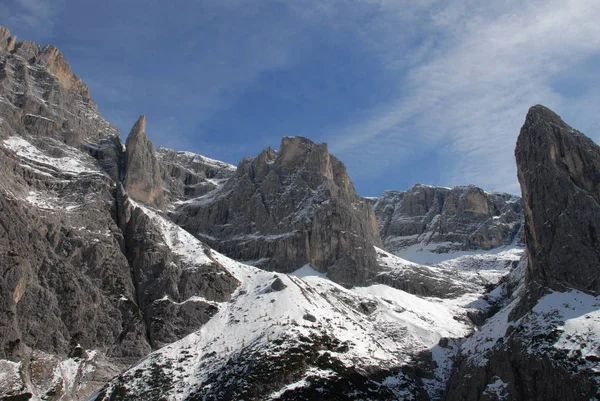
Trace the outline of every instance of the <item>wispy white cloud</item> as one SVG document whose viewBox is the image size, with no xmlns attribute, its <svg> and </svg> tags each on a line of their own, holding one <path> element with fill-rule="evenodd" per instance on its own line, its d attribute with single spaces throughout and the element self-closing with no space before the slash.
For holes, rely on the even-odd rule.
<svg viewBox="0 0 600 401">
<path fill-rule="evenodd" d="M 558 111 L 569 114 L 576 102 L 567 103 L 559 88 L 553 88 L 551 78 L 600 53 L 600 2 L 587 0 L 516 2 L 512 1 L 496 2 L 490 7 L 487 2 L 456 1 L 432 4 L 428 17 L 415 20 L 411 24 L 421 24 L 424 37 L 435 38 L 436 42 L 426 47 L 420 61 L 398 77 L 405 84 L 396 101 L 371 110 L 369 117 L 343 128 L 330 139 L 333 149 L 344 158 L 362 148 L 360 166 L 370 163 L 376 167 L 366 171 L 361 167 L 357 173 L 376 175 L 391 166 L 378 164 L 379 159 L 395 153 L 394 144 L 410 138 L 438 151 L 439 157 L 448 159 L 440 179 L 447 185 L 473 183 L 487 188 L 518 192 L 513 152 L 515 140 L 528 107 L 541 102 Z M 401 54 L 389 68 L 408 65 Z M 379 142 L 376 152 L 369 153 L 365 144 Z M 385 58 L 394 47 L 383 46 Z"/>
<path fill-rule="evenodd" d="M 57 12 L 64 5 L 64 0 L 10 0 L 0 7 L 3 15 L 3 24 L 18 30 L 26 34 L 29 34 L 34 31 L 38 34 L 44 36 L 51 36 Z"/>
<path fill-rule="evenodd" d="M 569 85 L 570 70 L 583 64 L 591 57 L 600 56 L 600 3 L 596 0 L 500 0 L 488 3 L 477 0 L 401 0 L 323 1 L 313 0 L 248 2 L 243 0 L 201 1 L 167 9 L 159 0 L 149 0 L 135 4 L 113 1 L 83 5 L 75 1 L 14 0 L 0 5 L 0 11 L 8 26 L 50 29 L 58 16 L 77 26 L 61 26 L 63 38 L 69 38 L 69 61 L 88 84 L 106 116 L 127 133 L 139 113 L 149 117 L 149 134 L 156 143 L 202 151 L 199 147 L 207 143 L 224 156 L 227 146 L 249 147 L 243 154 L 250 155 L 269 137 L 289 134 L 285 132 L 251 132 L 238 144 L 241 134 L 232 132 L 234 139 L 213 138 L 202 123 L 220 118 L 236 119 L 233 111 L 246 92 L 272 71 L 289 71 L 306 60 L 336 58 L 336 54 L 312 54 L 314 41 L 324 34 L 334 48 L 338 37 L 351 37 L 341 45 L 359 47 L 370 63 L 384 67 L 387 86 L 378 106 L 339 116 L 312 139 L 330 142 L 330 149 L 347 164 L 353 178 L 363 182 L 396 171 L 400 174 L 410 170 L 414 181 L 422 181 L 409 163 L 417 159 L 421 166 L 429 162 L 414 155 L 417 151 L 436 159 L 430 163 L 441 167 L 434 184 L 453 185 L 472 183 L 486 188 L 518 192 L 513 152 L 515 140 L 529 105 L 544 103 L 591 137 L 598 126 L 600 90 L 591 85 L 579 93 L 566 95 L 563 85 Z M 90 25 L 79 16 L 94 15 L 99 20 Z M 350 82 L 348 96 L 375 95 L 352 90 Z M 290 79 L 311 80 L 310 76 L 289 75 Z M 361 65 L 351 79 L 361 79 Z M 553 81 L 556 76 L 568 77 L 559 84 Z M 292 97 L 296 88 L 286 86 Z M 318 85 L 313 96 L 321 96 Z M 269 90 L 277 92 L 276 82 Z M 325 97 L 328 88 L 320 88 Z M 79 41 L 78 32 L 86 33 Z"/>
</svg>

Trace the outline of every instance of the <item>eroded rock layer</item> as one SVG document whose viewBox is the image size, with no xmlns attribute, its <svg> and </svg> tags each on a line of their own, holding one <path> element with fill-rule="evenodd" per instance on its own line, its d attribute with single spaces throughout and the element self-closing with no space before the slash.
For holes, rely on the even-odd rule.
<svg viewBox="0 0 600 401">
<path fill-rule="evenodd" d="M 328 152 L 326 144 L 316 144 L 307 139 L 299 137 L 282 139 L 279 151 L 267 149 L 254 158 L 244 159 L 239 165 L 235 174 L 218 190 L 178 208 L 172 215 L 173 219 L 184 228 L 216 249 L 236 259 L 250 261 L 259 267 L 282 272 L 291 272 L 306 264 L 325 272 L 334 280 L 347 285 L 364 284 L 378 270 L 374 246 L 380 243 L 375 216 L 368 204 L 357 196 L 343 164 Z"/>
<path fill-rule="evenodd" d="M 418 184 L 406 191 L 385 191 L 380 198 L 369 198 L 377 217 L 384 247 L 391 252 L 402 254 L 402 251 L 412 246 L 424 247 L 433 252 L 448 252 L 460 250 L 486 250 L 519 242 L 519 233 L 522 221 L 520 198 L 509 194 L 487 192 L 474 186 L 449 188 L 429 186 Z"/>
</svg>

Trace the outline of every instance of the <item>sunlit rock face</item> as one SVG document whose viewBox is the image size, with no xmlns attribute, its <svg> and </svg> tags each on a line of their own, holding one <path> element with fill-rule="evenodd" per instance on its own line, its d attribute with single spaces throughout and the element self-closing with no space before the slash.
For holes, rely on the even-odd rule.
<svg viewBox="0 0 600 401">
<path fill-rule="evenodd" d="M 146 120 L 144 116 L 140 116 L 134 125 L 128 137 L 126 142 L 124 186 L 130 196 L 134 199 L 145 203 L 149 203 L 161 208 L 165 206 L 165 202 L 163 186 L 160 167 L 155 152 L 153 143 L 148 138 L 146 134 Z"/>
<path fill-rule="evenodd" d="M 187 230 L 218 250 L 234 258 L 247 261 L 265 269 L 288 272 L 308 264 L 328 274 L 333 279 L 348 286 L 364 283 L 378 270 L 373 245 L 380 245 L 380 240 L 375 215 L 367 203 L 357 195 L 343 164 L 328 152 L 327 144 L 316 144 L 303 137 L 287 137 L 282 139 L 279 151 L 267 149 L 254 158 L 244 159 L 238 166 L 236 172 L 222 188 L 176 210 L 172 218 Z"/>
</svg>

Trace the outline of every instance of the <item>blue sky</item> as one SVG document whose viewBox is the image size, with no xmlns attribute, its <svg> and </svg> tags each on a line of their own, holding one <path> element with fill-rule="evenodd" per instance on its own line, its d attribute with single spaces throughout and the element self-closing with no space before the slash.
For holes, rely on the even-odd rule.
<svg viewBox="0 0 600 401">
<path fill-rule="evenodd" d="M 373 0 L 262 0 L 176 1 L 6 0 L 0 3 L 0 21 L 22 40 L 56 44 L 89 87 L 104 116 L 119 128 L 124 139 L 140 113 L 147 115 L 149 136 L 156 144 L 199 153 L 235 164 L 244 156 L 254 156 L 267 146 L 278 148 L 282 136 L 300 135 L 329 144 L 330 151 L 345 163 L 360 195 L 377 196 L 385 189 L 405 189 L 418 182 L 446 186 L 474 184 L 487 189 L 519 193 L 514 160 L 514 144 L 529 106 L 540 103 L 554 109 L 563 119 L 598 142 L 600 136 L 600 2 L 596 0 L 499 0 L 491 3 L 472 0 L 377 1 Z"/>
</svg>

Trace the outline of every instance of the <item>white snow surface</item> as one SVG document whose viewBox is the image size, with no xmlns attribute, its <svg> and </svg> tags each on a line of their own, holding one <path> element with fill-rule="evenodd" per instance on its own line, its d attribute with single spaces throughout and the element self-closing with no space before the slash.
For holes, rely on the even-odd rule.
<svg viewBox="0 0 600 401">
<path fill-rule="evenodd" d="M 61 360 L 56 356 L 37 350 L 31 354 L 28 365 L 24 367 L 21 362 L 17 363 L 6 360 L 0 360 L 0 396 L 18 394 L 25 392 L 31 392 L 31 401 L 41 401 L 46 399 L 46 391 L 59 388 L 66 394 L 60 399 L 70 399 L 81 391 L 85 391 L 88 380 L 94 380 L 95 373 L 98 368 L 106 368 L 106 356 L 95 350 L 87 350 L 85 358 L 69 358 Z M 36 370 L 40 372 L 37 377 L 30 377 Z M 45 373 L 49 375 L 44 377 Z"/>
<path fill-rule="evenodd" d="M 500 400 L 504 400 L 508 398 L 507 390 L 508 384 L 503 382 L 498 376 L 494 376 L 495 381 L 487 385 L 485 390 L 484 390 L 483 394 L 489 396 L 493 396 L 493 399 Z"/>
<path fill-rule="evenodd" d="M 543 297 L 533 309 L 536 319 L 530 324 L 534 327 L 552 327 L 559 332 L 560 336 L 553 346 L 557 349 L 566 350 L 570 356 L 576 353 L 579 357 L 584 358 L 591 355 L 600 358 L 600 298 L 575 290 L 567 292 L 554 292 Z M 600 373 L 600 366 L 596 366 L 596 371 Z"/>
<path fill-rule="evenodd" d="M 453 319 L 458 315 L 463 315 L 479 294 L 473 294 L 453 300 L 426 299 L 383 285 L 347 289 L 329 280 L 326 276 L 307 265 L 289 275 L 264 271 L 235 261 L 210 249 L 210 256 L 236 277 L 241 283 L 229 302 L 218 304 L 219 312 L 199 330 L 176 342 L 166 346 L 147 357 L 125 374 L 125 386 L 139 390 L 145 387 L 145 374 L 136 376 L 136 371 L 148 372 L 155 361 L 165 362 L 166 376 L 172 378 L 173 388 L 165 396 L 167 400 L 182 400 L 194 389 L 201 388 L 211 372 L 217 371 L 247 348 L 269 348 L 272 341 L 324 333 L 348 345 L 348 350 L 334 355 L 345 364 L 363 369 L 400 367 L 420 352 L 433 350 L 435 360 L 439 362 L 438 377 L 430 382 L 431 391 L 439 391 L 447 379 L 450 358 L 455 353 L 451 350 L 441 350 L 437 345 L 441 337 L 458 338 L 468 335 L 474 328 L 464 319 Z M 177 253 L 193 262 L 204 263 L 208 257 L 205 252 L 206 246 L 159 214 L 144 206 L 135 204 L 163 228 L 169 246 Z M 287 287 L 280 291 L 272 290 L 271 285 L 277 276 Z M 311 375 L 326 375 L 330 373 L 313 367 L 306 372 L 305 378 Z M 387 379 L 379 385 L 396 386 L 401 379 L 397 377 Z M 287 387 L 304 385 L 304 381 L 300 380 Z M 369 306 L 370 312 L 365 312 L 363 305 Z"/>
<path fill-rule="evenodd" d="M 181 260 L 187 268 L 191 268 L 212 263 L 212 260 L 207 256 L 206 252 L 209 248 L 203 244 L 190 234 L 167 219 L 163 218 L 160 214 L 136 201 L 130 199 L 130 202 L 135 206 L 142 209 L 158 226 L 161 230 L 165 241 L 167 245 L 173 252 L 179 256 Z"/>
<path fill-rule="evenodd" d="M 6 148 L 10 149 L 32 166 L 33 169 L 39 170 L 43 173 L 50 174 L 57 171 L 65 174 L 74 175 L 85 173 L 104 174 L 92 157 L 61 143 L 60 149 L 65 153 L 65 157 L 50 157 L 25 139 L 17 136 L 11 136 L 3 141 L 2 145 Z"/>
<path fill-rule="evenodd" d="M 497 343 L 504 339 L 508 328 L 519 326 L 527 338 L 537 338 L 541 341 L 547 342 L 549 346 L 557 350 L 566 351 L 569 359 L 581 359 L 580 368 L 590 369 L 600 374 L 600 364 L 594 361 L 600 360 L 600 298 L 575 290 L 564 292 L 553 292 L 542 297 L 531 311 L 519 320 L 512 322 L 508 320 L 509 315 L 521 299 L 517 296 L 506 307 L 492 317 L 476 332 L 463 343 L 461 352 L 468 357 L 470 362 L 478 366 L 484 366 L 488 359 L 489 353 Z M 529 349 L 529 353 L 545 352 L 538 342 L 531 342 Z"/>
<path fill-rule="evenodd" d="M 435 252 L 441 248 L 461 244 L 455 244 L 448 242 L 441 243 L 422 244 L 416 244 L 408 246 L 394 253 L 401 258 L 420 264 L 431 265 L 442 265 L 446 262 L 464 257 L 475 256 L 481 256 L 486 255 L 490 258 L 494 256 L 503 257 L 508 257 L 511 253 L 518 252 L 522 252 L 524 248 L 513 246 L 504 246 L 485 251 L 480 250 L 468 251 Z"/>
</svg>

